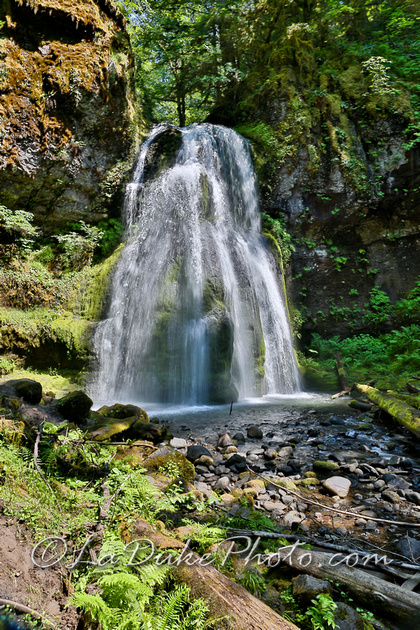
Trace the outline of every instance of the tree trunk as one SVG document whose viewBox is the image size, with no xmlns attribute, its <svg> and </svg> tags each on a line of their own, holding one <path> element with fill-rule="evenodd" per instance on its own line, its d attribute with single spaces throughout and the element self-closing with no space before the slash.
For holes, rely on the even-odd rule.
<svg viewBox="0 0 420 630">
<path fill-rule="evenodd" d="M 148 522 L 143 519 L 139 518 L 129 531 L 125 532 L 125 541 L 144 540 L 151 541 L 155 547 L 162 550 L 171 549 L 182 550 L 179 557 L 168 556 L 168 563 L 172 567 L 171 576 L 177 581 L 188 585 L 194 598 L 202 597 L 209 606 L 211 617 L 217 620 L 217 630 L 299 630 L 297 626 L 285 619 L 264 603 L 252 595 L 243 587 L 228 578 L 211 565 L 208 560 L 187 548 L 186 544 L 159 531 L 154 530 Z"/>
<path fill-rule="evenodd" d="M 350 389 L 346 375 L 346 371 L 340 355 L 337 350 L 335 353 L 335 359 L 337 372 L 342 390 L 344 392 L 349 392 Z"/>
<path fill-rule="evenodd" d="M 420 627 L 420 594 L 411 591 L 380 578 L 368 571 L 349 566 L 340 561 L 347 557 L 348 563 L 352 564 L 352 557 L 356 560 L 357 552 L 350 555 L 325 553 L 305 550 L 294 547 L 285 547 L 271 557 L 267 556 L 267 564 L 273 567 L 285 563 L 297 570 L 322 579 L 337 581 L 348 589 L 371 608 L 378 610 L 385 619 L 389 615 L 402 620 L 408 623 L 407 629 Z M 379 561 L 376 569 L 381 569 Z"/>
<path fill-rule="evenodd" d="M 417 437 L 420 437 L 420 411 L 402 401 L 395 398 L 370 386 L 361 384 L 355 384 L 355 388 L 382 409 L 388 413 L 400 424 L 405 427 Z"/>
</svg>

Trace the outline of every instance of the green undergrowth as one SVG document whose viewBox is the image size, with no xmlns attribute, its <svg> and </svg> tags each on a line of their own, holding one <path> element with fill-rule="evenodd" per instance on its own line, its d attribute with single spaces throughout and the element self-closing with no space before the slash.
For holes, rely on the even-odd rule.
<svg viewBox="0 0 420 630">
<path fill-rule="evenodd" d="M 26 378 L 35 380 L 41 383 L 44 392 L 52 393 L 58 398 L 72 391 L 78 390 L 84 382 L 86 377 L 86 372 L 77 370 L 51 368 L 45 371 L 29 368 L 25 369 L 13 366 L 11 370 L 7 374 L 2 376 L 1 381 L 4 382 L 11 379 L 17 379 Z"/>
<path fill-rule="evenodd" d="M 350 382 L 365 382 L 375 380 L 375 385 L 381 389 L 399 389 L 403 388 L 412 375 L 420 375 L 420 325 L 412 324 L 386 334 L 375 336 L 368 334 L 362 334 L 342 339 L 337 336 L 327 339 L 323 338 L 318 334 L 314 334 L 306 355 L 302 360 L 305 369 L 318 373 L 320 382 L 325 378 L 338 385 L 336 374 L 334 353 L 338 351 L 346 368 L 347 375 Z"/>
</svg>

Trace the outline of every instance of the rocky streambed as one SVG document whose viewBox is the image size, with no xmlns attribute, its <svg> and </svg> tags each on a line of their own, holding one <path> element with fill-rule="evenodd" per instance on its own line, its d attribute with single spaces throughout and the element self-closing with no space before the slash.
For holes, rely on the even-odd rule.
<svg viewBox="0 0 420 630">
<path fill-rule="evenodd" d="M 205 495 L 214 490 L 221 494 L 222 503 L 234 513 L 241 497 L 252 497 L 254 508 L 267 512 L 281 524 L 303 532 L 320 531 L 324 535 L 352 539 L 356 536 L 398 552 L 397 543 L 402 538 L 418 539 L 420 531 L 416 526 L 420 523 L 420 447 L 402 428 L 387 424 L 377 411 L 358 412 L 348 407 L 348 400 L 330 401 L 323 397 L 292 400 L 267 400 L 266 404 L 244 404 L 234 407 L 230 416 L 228 407 L 159 414 L 159 418 L 167 420 L 170 431 L 176 436 L 170 443 L 195 464 L 195 487 Z M 311 504 L 307 500 L 325 504 L 325 506 L 351 514 L 342 514 Z M 393 525 L 394 521 L 407 521 L 407 526 Z M 420 539 L 416 546 L 416 554 L 420 557 Z M 278 485 L 267 483 L 270 478 Z"/>
</svg>

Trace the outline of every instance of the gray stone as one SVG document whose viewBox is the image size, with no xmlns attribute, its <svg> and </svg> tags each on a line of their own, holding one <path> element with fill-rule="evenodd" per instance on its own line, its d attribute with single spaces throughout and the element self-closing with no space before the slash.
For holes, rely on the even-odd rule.
<svg viewBox="0 0 420 630">
<path fill-rule="evenodd" d="M 264 501 L 263 504 L 264 509 L 270 512 L 276 511 L 279 512 L 283 512 L 287 508 L 286 507 L 283 503 L 275 501 Z"/>
<path fill-rule="evenodd" d="M 238 432 L 234 434 L 233 439 L 234 440 L 235 440 L 238 442 L 245 442 L 246 440 L 245 436 L 242 432 Z"/>
<path fill-rule="evenodd" d="M 374 488 L 379 489 L 383 488 L 385 485 L 385 481 L 381 479 L 379 479 L 373 484 L 374 486 Z"/>
<path fill-rule="evenodd" d="M 207 485 L 209 484 L 200 481 L 196 481 L 193 486 L 202 493 L 204 497 L 208 498 L 209 497 L 211 492 L 211 488 Z"/>
<path fill-rule="evenodd" d="M 170 445 L 174 448 L 181 449 L 186 447 L 187 445 L 186 439 L 180 438 L 175 437 L 170 440 Z"/>
<path fill-rule="evenodd" d="M 348 605 L 341 602 L 336 602 L 336 608 L 334 612 L 334 619 L 336 626 L 336 630 L 366 630 L 366 626 L 365 621 L 361 615 Z"/>
<path fill-rule="evenodd" d="M 273 448 L 269 448 L 265 451 L 264 456 L 264 458 L 268 460 L 272 460 L 276 459 L 277 455 L 277 451 Z"/>
<path fill-rule="evenodd" d="M 256 439 L 262 439 L 263 437 L 263 433 L 260 428 L 254 425 L 247 429 L 247 435 L 249 438 Z"/>
<path fill-rule="evenodd" d="M 311 600 L 315 598 L 320 594 L 325 593 L 332 594 L 332 587 L 331 583 L 309 575 L 302 574 L 292 579 L 292 591 L 294 596 L 304 603 L 310 604 Z"/>
<path fill-rule="evenodd" d="M 401 500 L 400 496 L 395 492 L 391 490 L 386 490 L 382 492 L 382 497 L 383 499 L 392 503 L 395 504 L 399 503 Z"/>
<path fill-rule="evenodd" d="M 232 466 L 235 466 L 237 470 L 241 471 L 246 470 L 247 466 L 245 457 L 242 456 L 237 453 L 235 453 L 226 461 L 226 465 L 228 468 L 232 468 Z"/>
<path fill-rule="evenodd" d="M 233 446 L 234 444 L 232 439 L 228 433 L 224 433 L 219 439 L 217 445 L 220 448 L 225 448 L 229 446 Z"/>
<path fill-rule="evenodd" d="M 349 491 L 351 484 L 350 480 L 346 478 L 338 476 L 333 476 L 324 481 L 323 485 L 327 490 L 341 498 L 345 498 Z"/>
<path fill-rule="evenodd" d="M 230 485 L 230 480 L 228 477 L 224 476 L 225 477 L 220 477 L 215 484 L 214 487 L 215 490 L 222 490 L 224 491 L 228 489 Z"/>
<path fill-rule="evenodd" d="M 405 493 L 405 498 L 409 501 L 416 504 L 416 505 L 420 505 L 420 493 L 412 490 L 406 490 Z"/>
<path fill-rule="evenodd" d="M 411 561 L 418 562 L 420 561 L 420 541 L 414 538 L 408 536 L 404 536 L 395 546 L 396 550 L 401 554 L 411 559 Z"/>
<path fill-rule="evenodd" d="M 277 458 L 283 462 L 281 463 L 287 463 L 287 462 L 291 457 L 293 453 L 293 447 L 289 446 L 287 446 L 282 448 L 278 451 Z"/>
<path fill-rule="evenodd" d="M 204 466 L 209 467 L 213 464 L 213 458 L 206 455 L 201 455 L 196 462 L 196 464 Z"/>
</svg>

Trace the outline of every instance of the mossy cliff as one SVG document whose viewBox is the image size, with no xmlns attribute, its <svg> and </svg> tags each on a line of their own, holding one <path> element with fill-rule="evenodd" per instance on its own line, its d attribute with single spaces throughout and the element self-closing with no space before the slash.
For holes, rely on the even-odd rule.
<svg viewBox="0 0 420 630">
<path fill-rule="evenodd" d="M 142 116 L 134 92 L 134 63 L 124 19 L 112 2 L 104 0 L 5 0 L 0 7 L 0 173 L 0 194 L 2 203 L 13 210 L 20 209 L 33 212 L 36 222 L 50 229 L 66 227 L 67 222 L 85 220 L 90 223 L 118 214 L 122 198 L 122 183 L 143 126 Z"/>
</svg>

